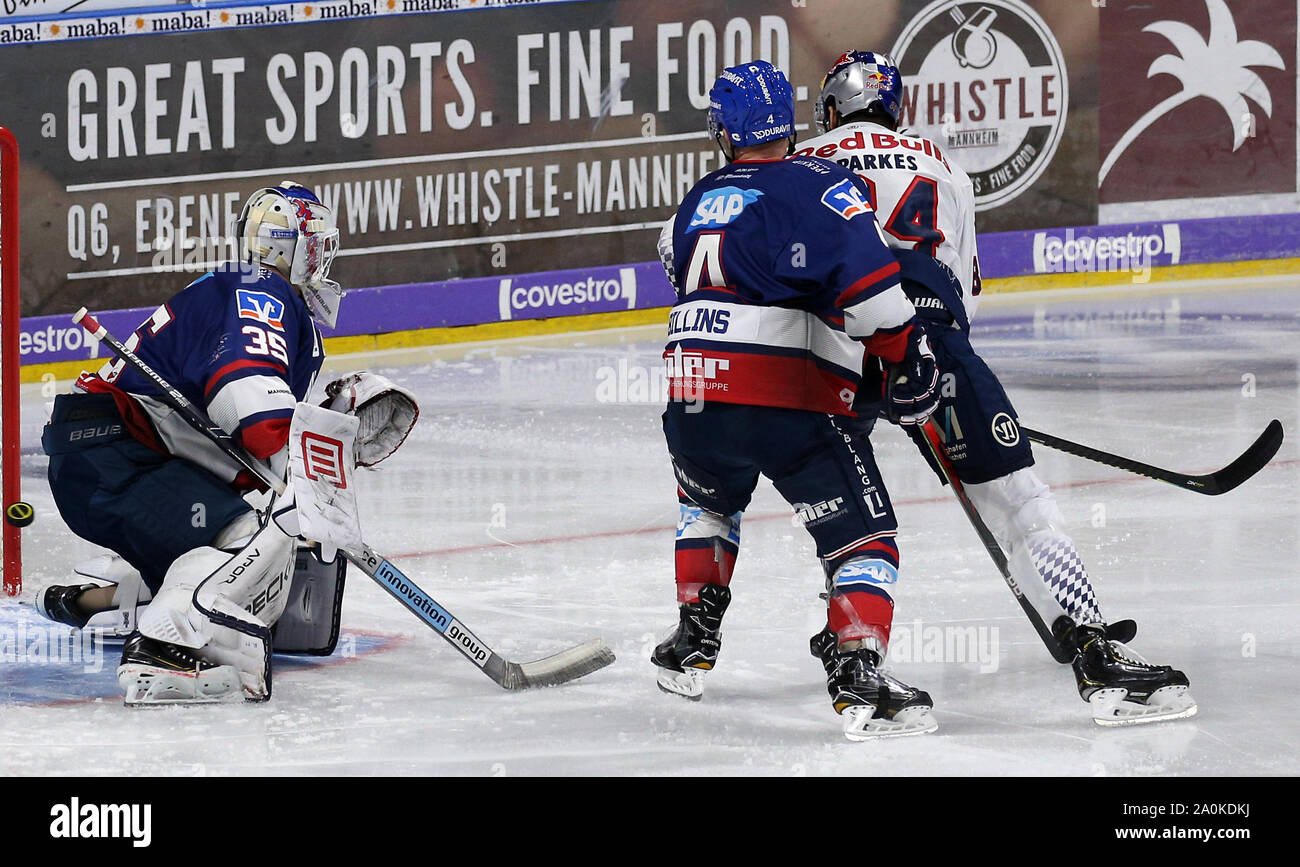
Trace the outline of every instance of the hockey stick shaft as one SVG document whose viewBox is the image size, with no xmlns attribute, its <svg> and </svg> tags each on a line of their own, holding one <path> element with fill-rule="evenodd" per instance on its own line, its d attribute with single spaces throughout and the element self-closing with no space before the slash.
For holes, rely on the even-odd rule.
<svg viewBox="0 0 1300 867">
<path fill-rule="evenodd" d="M 543 659 L 524 663 L 510 662 L 493 651 L 402 572 L 363 543 L 363 553 L 341 551 L 347 558 L 502 687 L 511 690 L 560 684 L 599 669 L 615 661 L 613 653 L 602 641 L 594 640 Z M 162 399 L 178 411 L 185 420 L 229 457 L 247 469 L 279 495 L 287 486 L 264 463 L 253 458 L 212 422 L 180 392 L 110 333 L 83 306 L 72 319 L 159 389 Z"/>
<path fill-rule="evenodd" d="M 919 426 L 931 454 L 980 539 L 1010 589 L 1051 655 L 1058 663 L 1067 663 L 1073 660 L 1074 654 L 1062 646 L 1033 604 L 1028 600 L 1012 576 L 1006 555 L 978 512 L 945 454 L 941 437 L 932 420 L 928 420 Z"/>
<path fill-rule="evenodd" d="M 1031 441 L 1069 454 L 1206 495 L 1220 495 L 1232 490 L 1256 474 L 1271 460 L 1282 444 L 1284 434 L 1281 422 L 1275 419 L 1271 422 L 1250 447 L 1228 465 L 1216 472 L 1200 475 L 1183 474 L 1120 456 L 1025 427 L 1021 424 L 1020 429 Z"/>
</svg>

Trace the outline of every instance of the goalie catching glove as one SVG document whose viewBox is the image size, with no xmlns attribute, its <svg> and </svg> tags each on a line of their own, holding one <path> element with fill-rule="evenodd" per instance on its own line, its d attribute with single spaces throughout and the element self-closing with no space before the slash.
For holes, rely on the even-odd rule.
<svg viewBox="0 0 1300 867">
<path fill-rule="evenodd" d="M 328 409 L 355 416 L 359 422 L 355 441 L 357 466 L 372 467 L 394 453 L 403 443 L 418 419 L 419 409 L 412 393 L 383 376 L 366 371 L 359 371 L 330 383 L 326 388 L 327 400 L 320 405 Z"/>
</svg>

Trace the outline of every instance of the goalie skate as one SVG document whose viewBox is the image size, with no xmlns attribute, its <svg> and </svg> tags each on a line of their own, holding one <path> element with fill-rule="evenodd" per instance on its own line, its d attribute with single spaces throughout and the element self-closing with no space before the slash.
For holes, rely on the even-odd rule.
<svg viewBox="0 0 1300 867">
<path fill-rule="evenodd" d="M 1113 636 L 1122 633 L 1131 639 L 1134 630 L 1099 629 L 1091 627 L 1079 627 L 1077 635 L 1078 654 L 1072 664 L 1081 696 L 1089 704 L 1095 723 L 1105 726 L 1125 726 L 1187 718 L 1196 714 L 1197 706 L 1189 692 L 1188 680 L 1184 673 L 1167 666 L 1153 666 Z"/>
<path fill-rule="evenodd" d="M 188 648 L 148 638 L 136 633 L 125 643 L 122 662 L 117 671 L 119 687 L 124 690 L 124 704 L 129 707 L 222 702 L 242 699 L 244 691 L 238 671 L 234 666 L 214 664 L 200 659 Z"/>
</svg>

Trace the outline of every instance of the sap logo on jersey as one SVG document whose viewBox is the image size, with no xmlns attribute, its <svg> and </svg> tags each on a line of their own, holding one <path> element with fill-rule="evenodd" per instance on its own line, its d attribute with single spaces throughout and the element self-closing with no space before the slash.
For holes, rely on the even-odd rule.
<svg viewBox="0 0 1300 867">
<path fill-rule="evenodd" d="M 862 214 L 870 214 L 873 210 L 871 204 L 851 180 L 845 179 L 826 190 L 821 199 L 822 203 L 848 221 Z"/>
<path fill-rule="evenodd" d="M 279 330 L 283 331 L 284 302 L 265 292 L 242 289 L 236 290 L 238 310 L 238 314 L 241 319 L 251 319 Z"/>
<path fill-rule="evenodd" d="M 747 206 L 755 202 L 764 194 L 760 191 L 727 186 L 706 193 L 697 204 L 694 215 L 687 229 L 688 233 L 703 228 L 725 226 L 738 217 Z"/>
</svg>

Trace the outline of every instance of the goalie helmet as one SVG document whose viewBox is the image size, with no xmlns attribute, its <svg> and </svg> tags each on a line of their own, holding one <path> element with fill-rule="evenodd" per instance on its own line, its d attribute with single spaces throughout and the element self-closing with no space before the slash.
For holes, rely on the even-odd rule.
<svg viewBox="0 0 1300 867">
<path fill-rule="evenodd" d="M 900 71 L 892 58 L 885 54 L 867 51 L 850 51 L 841 55 L 833 64 L 823 79 L 820 94 L 814 106 L 814 121 L 819 134 L 830 131 L 829 109 L 833 108 L 839 119 L 877 107 L 897 125 L 901 115 L 902 82 Z"/>
<path fill-rule="evenodd" d="M 236 229 L 243 260 L 270 266 L 280 271 L 301 294 L 313 318 L 325 327 L 335 327 L 343 291 L 338 283 L 328 279 L 328 272 L 338 249 L 338 234 L 333 213 L 309 188 L 286 180 L 278 186 L 256 190 L 244 204 Z"/>
</svg>

